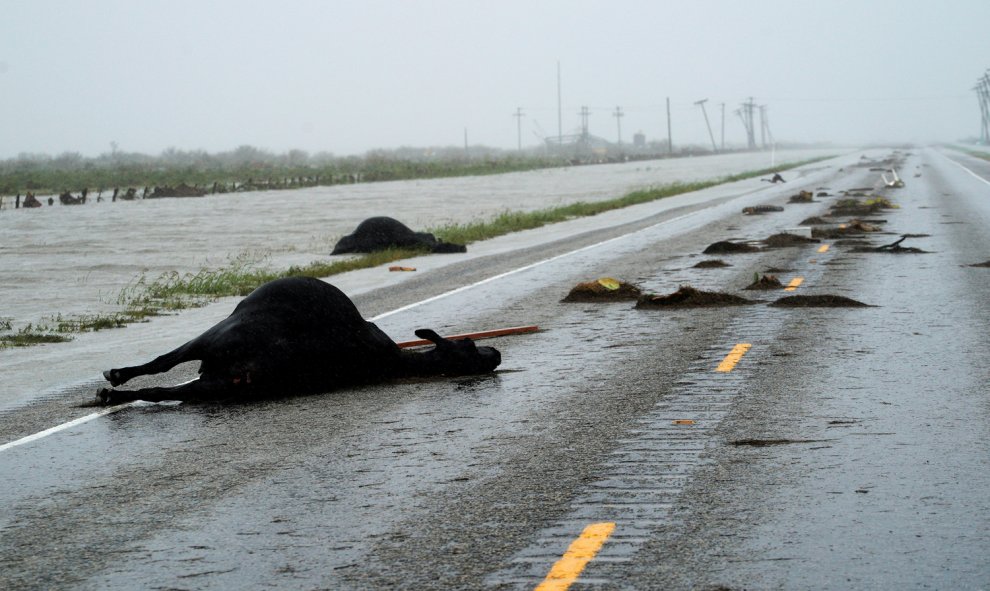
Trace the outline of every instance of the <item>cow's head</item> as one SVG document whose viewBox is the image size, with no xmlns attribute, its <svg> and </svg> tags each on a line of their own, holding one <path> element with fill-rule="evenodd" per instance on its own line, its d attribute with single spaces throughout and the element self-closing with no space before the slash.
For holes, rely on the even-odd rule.
<svg viewBox="0 0 990 591">
<path fill-rule="evenodd" d="M 501 363 L 501 355 L 495 348 L 486 346 L 479 347 L 470 338 L 454 341 L 442 337 L 431 329 L 419 329 L 414 332 L 419 337 L 430 341 L 436 345 L 434 349 L 416 355 L 411 370 L 421 375 L 444 375 L 453 376 L 474 375 L 492 372 Z"/>
</svg>

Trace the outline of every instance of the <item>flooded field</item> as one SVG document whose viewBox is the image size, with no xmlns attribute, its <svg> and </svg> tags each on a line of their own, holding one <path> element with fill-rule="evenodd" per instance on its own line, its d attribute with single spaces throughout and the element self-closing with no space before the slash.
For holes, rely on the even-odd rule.
<svg viewBox="0 0 990 591">
<path fill-rule="evenodd" d="M 30 210 L 2 210 L 0 216 L 0 313 L 16 330 L 30 323 L 50 324 L 57 314 L 67 317 L 119 311 L 118 295 L 143 275 L 152 280 L 167 272 L 184 273 L 225 266 L 235 259 L 280 268 L 327 259 L 335 241 L 367 217 L 381 214 L 396 217 L 415 229 L 487 218 L 507 210 L 533 210 L 572 202 L 609 199 L 646 186 L 703 180 L 771 166 L 770 153 L 754 153 L 545 170 L 489 176 L 349 185 L 297 190 L 217 195 L 199 198 L 90 203 L 79 206 L 56 206 Z M 85 363 L 86 346 L 79 342 L 0 352 L 8 360 L 5 384 L 0 390 L 0 403 L 20 397 L 31 384 L 42 390 L 63 384 L 71 365 Z M 151 352 L 159 352 L 187 336 L 158 335 L 156 330 L 144 330 Z M 789 162 L 833 154 L 836 150 L 778 151 L 775 162 Z M 121 338 L 119 331 L 102 331 L 85 339 L 92 347 L 112 338 Z M 42 377 L 34 372 L 39 363 L 48 368 Z M 143 351 L 140 342 L 132 347 L 136 355 Z M 213 320 L 197 319 L 200 326 Z"/>
</svg>

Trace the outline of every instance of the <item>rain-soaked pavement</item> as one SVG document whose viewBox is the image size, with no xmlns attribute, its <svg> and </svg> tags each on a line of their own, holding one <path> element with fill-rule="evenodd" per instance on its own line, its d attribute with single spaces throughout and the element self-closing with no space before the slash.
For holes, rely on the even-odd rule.
<svg viewBox="0 0 990 591">
<path fill-rule="evenodd" d="M 0 449 L 0 583 L 5 588 L 534 589 L 589 523 L 615 523 L 614 530 L 571 588 L 634 589 L 978 589 L 990 586 L 990 405 L 987 401 L 990 268 L 967 266 L 990 258 L 990 164 L 948 151 L 920 149 L 908 154 L 875 150 L 808 167 L 784 186 L 750 181 L 542 232 L 477 248 L 477 258 L 416 261 L 422 273 L 386 289 L 368 289 L 369 273 L 335 279 L 385 331 L 401 341 L 422 325 L 453 333 L 494 326 L 539 324 L 542 332 L 495 341 L 505 360 L 496 376 L 412 381 L 284 400 L 234 405 L 154 405 L 130 407 L 22 445 Z M 868 217 L 885 219 L 884 234 L 865 236 L 875 247 L 915 233 L 903 243 L 927 253 L 854 252 L 855 245 L 837 241 L 719 257 L 733 265 L 722 269 L 694 269 L 708 243 L 727 239 L 758 240 L 826 211 L 841 190 L 878 184 L 880 161 L 893 156 L 906 187 L 879 191 L 899 206 Z M 784 309 L 761 304 L 699 310 L 636 310 L 631 303 L 565 304 L 559 301 L 575 283 L 608 274 L 664 294 L 684 284 L 772 301 L 782 293 L 741 291 L 756 274 L 773 267 L 783 282 L 802 278 L 794 294 L 842 294 L 874 307 Z M 72 407 L 91 396 L 95 382 L 0 414 L 0 445 L 93 410 Z M 731 371 L 713 371 L 735 345 L 752 345 Z M 830 193 L 811 204 L 786 203 L 801 188 Z M 780 204 L 785 211 L 744 217 L 742 206 Z M 165 377 L 173 381 L 192 374 L 187 366 Z M 391 313 L 437 294 L 437 299 Z M 449 290 L 498 276 L 460 291 Z"/>
</svg>

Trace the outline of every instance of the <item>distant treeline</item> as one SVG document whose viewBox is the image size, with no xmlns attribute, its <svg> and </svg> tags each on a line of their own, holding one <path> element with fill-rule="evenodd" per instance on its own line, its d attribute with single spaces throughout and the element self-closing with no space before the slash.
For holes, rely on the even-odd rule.
<svg viewBox="0 0 990 591">
<path fill-rule="evenodd" d="M 349 183 L 489 174 L 560 166 L 571 163 L 564 158 L 528 153 L 511 152 L 478 147 L 468 150 L 453 148 L 405 148 L 371 151 L 362 156 L 336 157 L 329 153 L 310 154 L 300 149 L 278 154 L 248 146 L 243 146 L 232 151 L 212 154 L 204 151 L 185 151 L 170 149 L 157 156 L 116 151 L 88 158 L 74 152 L 67 152 L 54 157 L 44 154 L 22 154 L 15 158 L 0 161 L 0 195 L 13 195 L 30 192 L 38 194 L 60 194 L 67 191 L 111 191 L 118 187 L 122 192 L 130 188 L 189 186 L 201 188 L 208 192 L 225 192 L 237 190 L 255 190 Z"/>
</svg>

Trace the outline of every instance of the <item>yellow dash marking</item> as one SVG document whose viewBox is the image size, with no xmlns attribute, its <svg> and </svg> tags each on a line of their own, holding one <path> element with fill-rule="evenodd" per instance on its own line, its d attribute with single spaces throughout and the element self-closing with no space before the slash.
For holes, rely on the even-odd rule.
<svg viewBox="0 0 990 591">
<path fill-rule="evenodd" d="M 789 283 L 787 287 L 785 287 L 784 291 L 795 291 L 798 286 L 803 282 L 803 277 L 794 277 Z"/>
<path fill-rule="evenodd" d="M 615 523 L 609 522 L 592 523 L 586 527 L 578 538 L 573 541 L 561 559 L 557 561 L 541 584 L 536 587 L 536 591 L 565 591 L 575 582 L 585 567 L 596 555 L 615 528 Z"/>
<path fill-rule="evenodd" d="M 829 244 L 822 244 L 817 250 L 817 252 L 822 253 L 827 252 L 829 249 Z"/>
<path fill-rule="evenodd" d="M 733 347 L 733 348 L 730 352 L 717 367 L 715 371 L 722 372 L 729 372 L 733 370 L 746 352 L 750 349 L 752 345 L 747 343 L 739 343 Z"/>
</svg>

